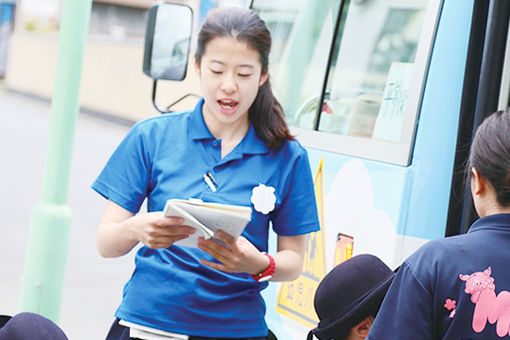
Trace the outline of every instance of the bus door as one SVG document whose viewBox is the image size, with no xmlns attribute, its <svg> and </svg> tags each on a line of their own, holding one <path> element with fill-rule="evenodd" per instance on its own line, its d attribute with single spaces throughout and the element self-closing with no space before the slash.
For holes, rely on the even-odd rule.
<svg viewBox="0 0 510 340">
<path fill-rule="evenodd" d="M 497 110 L 504 110 L 510 105 L 510 36 L 508 35 L 510 11 L 510 3 L 506 1 L 475 1 L 472 9 L 473 13 L 470 31 L 469 50 L 466 66 L 462 99 L 460 106 L 459 128 L 452 181 L 447 223 L 446 236 L 453 235 L 466 232 L 474 220 L 478 217 L 473 205 L 469 185 L 466 181 L 465 168 L 474 131 L 486 116 Z"/>
</svg>

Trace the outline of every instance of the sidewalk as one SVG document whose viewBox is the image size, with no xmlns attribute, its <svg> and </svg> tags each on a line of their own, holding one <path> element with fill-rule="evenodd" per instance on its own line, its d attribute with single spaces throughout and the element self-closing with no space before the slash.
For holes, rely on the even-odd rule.
<svg viewBox="0 0 510 340">
<path fill-rule="evenodd" d="M 114 318 L 113 314 L 121 299 L 123 285 L 132 273 L 134 252 L 118 259 L 105 259 L 98 256 L 95 247 L 96 230 L 105 205 L 105 200 L 89 187 L 127 131 L 127 127 L 82 114 L 77 122 L 68 200 L 73 216 L 65 285 L 62 302 L 60 323 L 70 340 L 89 340 L 104 339 Z M 11 315 L 17 313 L 20 294 L 20 281 L 23 271 L 31 214 L 35 205 L 40 199 L 50 115 L 50 103 L 7 91 L 0 80 L 0 143 L 1 147 L 0 190 L 0 204 L 2 215 L 2 222 L 0 242 L 0 314 Z"/>
</svg>

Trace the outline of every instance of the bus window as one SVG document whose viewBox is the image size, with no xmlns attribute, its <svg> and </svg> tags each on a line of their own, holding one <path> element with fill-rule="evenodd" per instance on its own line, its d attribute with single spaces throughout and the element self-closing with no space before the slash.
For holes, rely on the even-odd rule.
<svg viewBox="0 0 510 340">
<path fill-rule="evenodd" d="M 320 113 L 319 130 L 345 135 L 379 139 L 392 142 L 400 142 L 404 111 L 413 73 L 413 67 L 427 3 L 427 0 L 415 0 L 413 1 L 375 1 L 367 2 L 366 6 L 356 6 L 351 2 L 347 9 L 346 21 L 342 32 L 339 32 L 339 49 L 330 67 L 325 102 Z"/>
<path fill-rule="evenodd" d="M 438 0 L 396 0 L 366 1 L 312 0 L 286 1 L 254 0 L 251 6 L 267 23 L 275 42 L 275 47 L 271 55 L 271 78 L 275 92 L 283 105 L 287 119 L 294 132 L 305 146 L 327 151 L 403 165 L 410 164 L 412 146 L 428 62 L 442 2 Z"/>
<path fill-rule="evenodd" d="M 336 19 L 341 1 L 335 0 L 318 1 L 314 0 L 253 0 L 252 9 L 256 11 L 266 23 L 271 32 L 273 40 L 273 45 L 270 57 L 270 72 L 274 90 L 286 113 L 286 119 L 291 126 L 301 126 L 300 120 L 310 118 L 297 116 L 297 112 L 301 111 L 300 107 L 310 102 L 317 106 L 317 99 L 313 100 L 321 91 L 327 67 L 328 56 L 334 33 Z"/>
</svg>

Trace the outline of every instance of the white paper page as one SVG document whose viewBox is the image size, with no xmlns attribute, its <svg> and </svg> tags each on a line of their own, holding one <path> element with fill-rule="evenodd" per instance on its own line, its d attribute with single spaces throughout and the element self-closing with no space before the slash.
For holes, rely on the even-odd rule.
<svg viewBox="0 0 510 340">
<path fill-rule="evenodd" d="M 228 210 L 192 204 L 178 204 L 181 208 L 196 218 L 201 223 L 213 231 L 221 230 L 234 237 L 240 236 L 245 227 L 251 219 L 251 213 L 245 213 L 247 212 L 251 212 L 251 210 L 245 211 L 241 214 Z"/>
<path fill-rule="evenodd" d="M 373 139 L 385 140 L 398 143 L 400 140 L 408 94 L 411 84 L 414 67 L 414 63 L 401 63 L 393 62 L 390 68 L 382 102 L 377 118 L 373 134 Z"/>
<path fill-rule="evenodd" d="M 174 244 L 182 246 L 197 247 L 198 242 L 198 238 L 201 236 L 207 239 L 211 238 L 214 234 L 214 233 L 206 227 L 195 218 L 187 212 L 175 204 L 169 201 L 166 205 L 164 212 L 164 216 L 178 216 L 184 219 L 183 225 L 193 226 L 196 230 L 195 234 L 191 234 L 188 238 L 175 242 Z"/>
</svg>

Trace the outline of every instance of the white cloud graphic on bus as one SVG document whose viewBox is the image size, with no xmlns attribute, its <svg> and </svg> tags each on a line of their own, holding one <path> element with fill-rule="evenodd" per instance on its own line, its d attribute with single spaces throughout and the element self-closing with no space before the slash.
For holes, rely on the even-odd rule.
<svg viewBox="0 0 510 340">
<path fill-rule="evenodd" d="M 373 202 L 374 194 L 370 175 L 364 163 L 359 160 L 350 160 L 342 166 L 336 175 L 327 197 L 325 209 L 326 229 L 326 240 L 328 252 L 327 257 L 329 262 L 333 257 L 335 245 L 337 233 L 343 233 L 354 237 L 353 255 L 364 253 L 375 254 L 391 267 L 399 264 L 395 263 L 396 235 L 394 226 L 387 213 L 379 209 L 374 209 Z"/>
</svg>

